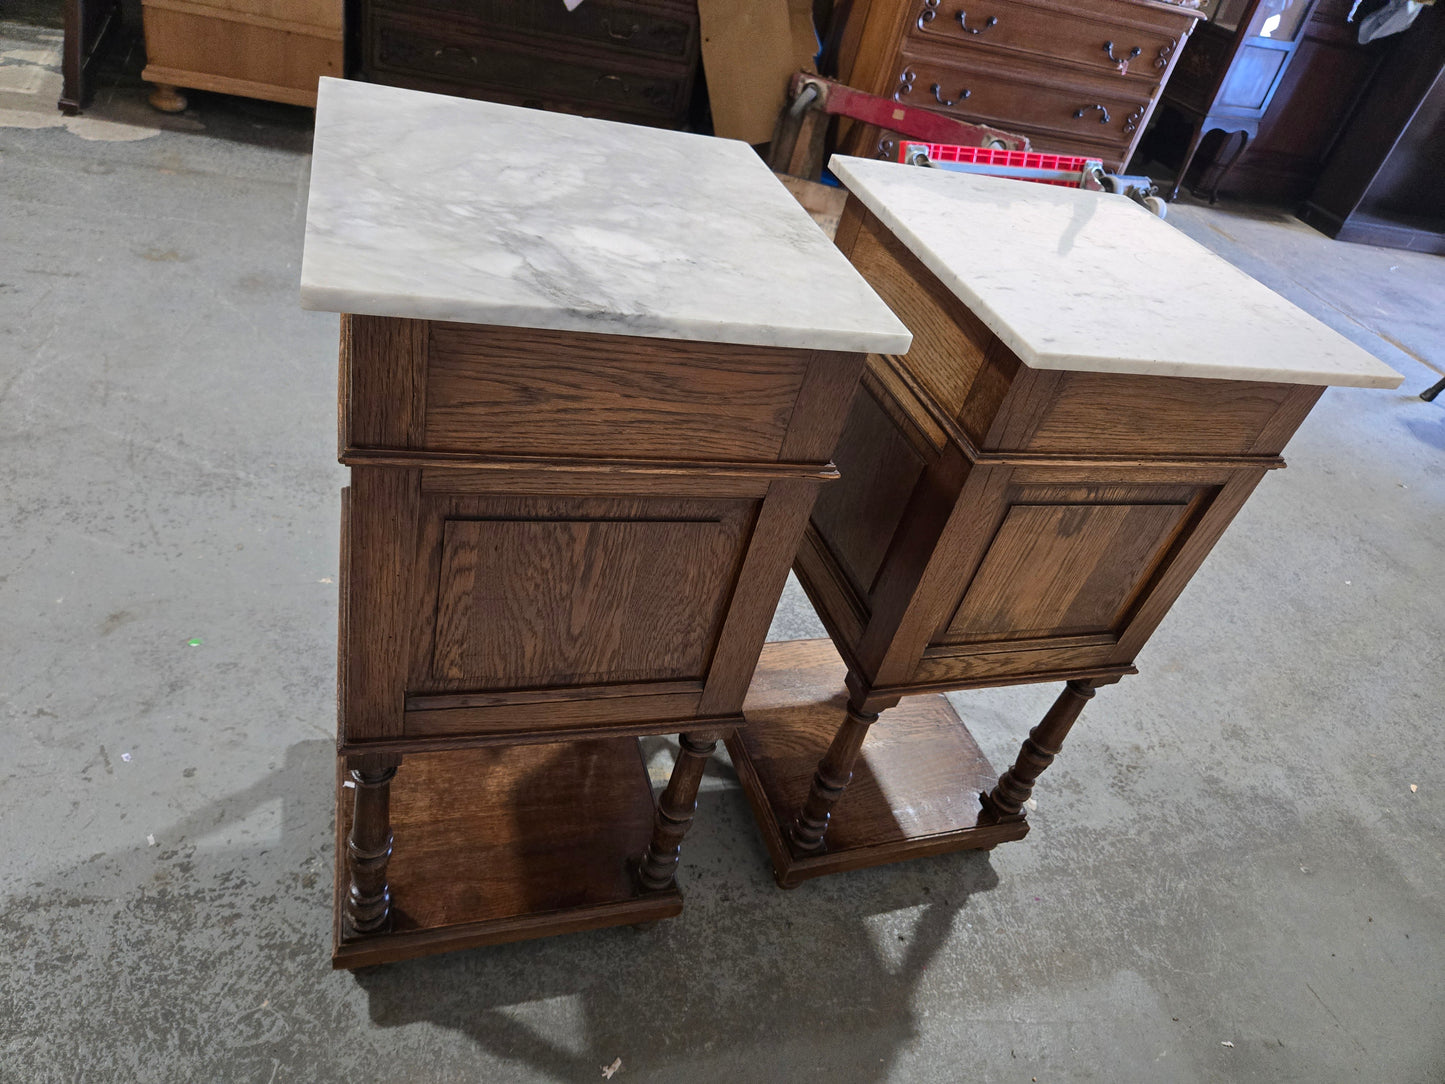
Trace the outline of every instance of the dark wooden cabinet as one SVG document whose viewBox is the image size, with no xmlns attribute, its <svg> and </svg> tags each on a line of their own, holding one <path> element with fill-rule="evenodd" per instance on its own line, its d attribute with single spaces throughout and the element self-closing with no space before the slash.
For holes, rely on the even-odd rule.
<svg viewBox="0 0 1445 1084">
<path fill-rule="evenodd" d="M 1445 254 L 1445 12 L 1426 7 L 1413 25 L 1397 37 L 1343 133 L 1299 217 L 1339 240 Z"/>
<path fill-rule="evenodd" d="M 1129 158 L 1198 15 L 1196 11 L 1155 0 L 1085 0 L 1069 4 L 1036 0 L 859 0 L 848 15 L 839 50 L 839 78 L 853 87 L 1026 135 L 1036 150 L 1099 157 L 1112 169 L 1121 169 Z M 878 153 L 879 130 L 855 124 L 843 134 L 842 150 L 860 156 Z"/>
<path fill-rule="evenodd" d="M 1169 197 L 1175 197 L 1204 135 L 1215 130 L 1240 135 L 1231 156 L 1216 169 L 1210 199 L 1214 203 L 1219 185 L 1259 131 L 1259 126 L 1287 72 L 1318 0 L 1224 0 L 1212 19 L 1199 27 L 1183 52 L 1177 72 L 1165 92 L 1164 101 L 1191 123 L 1191 134 Z"/>
<path fill-rule="evenodd" d="M 541 4 L 526 0 L 360 0 L 361 76 L 371 81 L 611 119 L 671 127 L 680 126 L 688 109 L 699 55 L 698 19 L 694 0 L 588 0 L 570 13 L 561 3 Z"/>
<path fill-rule="evenodd" d="M 1231 164 L 1240 137 L 1218 130 L 1203 136 L 1183 184 L 1201 191 L 1212 191 L 1243 199 L 1294 205 L 1309 195 L 1351 113 L 1391 45 L 1390 39 L 1361 46 L 1356 39 L 1356 25 L 1345 22 L 1351 0 L 1319 0 L 1305 24 L 1304 33 L 1247 147 Z M 1194 128 L 1185 114 L 1174 109 L 1167 93 L 1144 145 L 1150 156 L 1168 167 L 1178 168 Z"/>
<path fill-rule="evenodd" d="M 108 39 L 113 37 L 122 17 L 121 0 L 64 0 L 64 42 L 62 64 L 62 91 L 56 106 L 67 115 L 77 115 L 89 104 L 93 94 L 92 71 Z"/>
</svg>

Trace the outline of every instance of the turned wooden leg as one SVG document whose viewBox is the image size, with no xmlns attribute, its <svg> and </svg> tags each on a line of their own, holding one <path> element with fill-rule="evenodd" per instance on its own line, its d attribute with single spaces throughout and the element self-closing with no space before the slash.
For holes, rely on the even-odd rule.
<svg viewBox="0 0 1445 1084">
<path fill-rule="evenodd" d="M 187 108 L 188 102 L 186 98 L 175 86 L 167 84 L 155 84 L 148 98 L 149 104 L 157 110 L 166 113 L 181 113 Z"/>
<path fill-rule="evenodd" d="M 1095 683 L 1085 680 L 1071 680 L 1038 725 L 1033 728 L 1025 741 L 1015 762 L 1000 778 L 992 792 L 979 795 L 983 808 L 979 818 L 980 825 L 1023 820 L 1023 808 L 1039 775 L 1050 765 L 1061 750 L 1064 740 L 1085 705 L 1095 694 Z"/>
<path fill-rule="evenodd" d="M 718 736 L 707 734 L 681 734 L 680 739 L 680 752 L 667 786 L 658 801 L 652 838 L 638 868 L 638 881 L 647 890 L 664 890 L 673 884 L 680 859 L 681 845 L 694 816 L 698 791 L 706 764 L 716 747 Z"/>
<path fill-rule="evenodd" d="M 344 923 L 348 933 L 359 936 L 388 929 L 391 919 L 391 897 L 386 875 L 393 842 L 389 816 L 390 783 L 398 768 L 391 766 L 378 769 L 351 769 L 349 775 L 354 787 L 353 814 L 350 832 L 347 839 L 347 862 L 350 879 L 343 906 Z"/>
<path fill-rule="evenodd" d="M 832 809 L 851 780 L 853 767 L 870 726 L 879 718 L 878 713 L 860 710 L 850 695 L 845 719 L 817 768 L 804 806 L 789 829 L 789 841 L 794 850 L 803 853 L 815 852 L 822 848 Z"/>
</svg>

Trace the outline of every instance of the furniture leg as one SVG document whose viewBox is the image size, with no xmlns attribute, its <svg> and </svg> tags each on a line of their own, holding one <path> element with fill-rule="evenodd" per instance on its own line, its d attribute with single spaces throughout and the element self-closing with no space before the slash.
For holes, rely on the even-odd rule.
<svg viewBox="0 0 1445 1084">
<path fill-rule="evenodd" d="M 1195 126 L 1189 143 L 1175 178 L 1173 186 L 1168 198 L 1171 203 L 1177 199 L 1178 193 L 1184 177 L 1203 137 L 1206 133 L 1202 122 Z"/>
<path fill-rule="evenodd" d="M 1419 394 L 1419 398 L 1428 402 L 1432 401 L 1443 391 L 1445 391 L 1445 378 L 1442 379 Z"/>
<path fill-rule="evenodd" d="M 1033 728 L 1025 741 L 1015 762 L 1001 777 L 991 792 L 979 795 L 983 808 L 979 818 L 979 824 L 995 824 L 1024 818 L 1023 807 L 1038 777 L 1053 761 L 1060 751 L 1068 732 L 1095 691 L 1095 682 L 1087 680 L 1071 680 L 1038 725 Z"/>
<path fill-rule="evenodd" d="M 1242 156 L 1250 139 L 1250 133 L 1242 130 L 1240 144 L 1225 166 L 1219 170 L 1209 196 L 1209 202 L 1211 206 L 1215 205 L 1220 187 L 1225 178 Z"/>
<path fill-rule="evenodd" d="M 187 108 L 188 102 L 186 97 L 174 85 L 158 83 L 154 85 L 147 101 L 152 107 L 161 112 L 173 114 L 182 112 Z"/>
<path fill-rule="evenodd" d="M 644 889 L 655 891 L 668 888 L 673 884 L 680 859 L 681 844 L 695 814 L 697 794 L 706 764 L 716 747 L 718 737 L 714 734 L 683 734 L 679 736 L 680 752 L 667 786 L 658 802 L 652 837 L 638 867 L 638 881 Z"/>
<path fill-rule="evenodd" d="M 389 928 L 391 920 L 391 899 L 387 876 L 387 868 L 392 852 L 392 835 L 389 804 L 391 779 L 396 775 L 397 765 L 383 767 L 349 768 L 349 774 L 354 787 L 353 814 L 350 833 L 347 839 L 347 865 L 350 880 L 343 905 L 344 922 L 348 933 L 359 935 L 379 932 Z"/>
<path fill-rule="evenodd" d="M 879 717 L 879 713 L 865 711 L 858 707 L 856 694 L 850 694 L 845 719 L 818 765 L 804 806 L 789 829 L 789 843 L 796 852 L 809 853 L 821 850 L 833 808 L 851 779 L 854 764 L 870 727 Z"/>
</svg>

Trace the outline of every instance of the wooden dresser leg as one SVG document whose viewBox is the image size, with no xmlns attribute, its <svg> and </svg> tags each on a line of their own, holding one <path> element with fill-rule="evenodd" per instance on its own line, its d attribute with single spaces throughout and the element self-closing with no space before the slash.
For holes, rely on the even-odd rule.
<svg viewBox="0 0 1445 1084">
<path fill-rule="evenodd" d="M 188 102 L 187 98 L 173 85 L 159 83 L 154 85 L 148 99 L 149 104 L 158 111 L 171 114 L 183 112 L 187 108 Z"/>
<path fill-rule="evenodd" d="M 822 848 L 832 809 L 851 780 L 853 767 L 870 727 L 879 717 L 878 713 L 861 711 L 851 695 L 847 707 L 847 715 L 818 766 L 803 808 L 789 829 L 789 842 L 794 850 L 801 853 L 816 852 Z"/>
<path fill-rule="evenodd" d="M 1000 778 L 992 792 L 979 795 L 983 809 L 979 817 L 979 824 L 993 824 L 1024 819 L 1023 808 L 1039 775 L 1050 765 L 1061 750 L 1064 740 L 1086 704 L 1095 695 L 1095 683 L 1087 680 L 1071 680 L 1038 725 L 1033 728 L 1025 741 L 1015 762 Z"/>
<path fill-rule="evenodd" d="M 638 868 L 638 879 L 643 889 L 662 890 L 673 884 L 680 859 L 681 844 L 694 816 L 698 791 L 706 764 L 716 747 L 718 737 L 713 734 L 681 734 L 680 739 L 680 752 L 667 786 L 658 801 L 652 837 Z"/>
<path fill-rule="evenodd" d="M 349 775 L 354 787 L 353 814 L 350 833 L 347 839 L 347 859 L 350 881 L 343 905 L 344 926 L 347 934 L 362 935 L 379 932 L 389 928 L 391 920 L 391 897 L 386 874 L 393 842 L 389 814 L 390 783 L 398 768 L 394 766 L 349 769 Z"/>
</svg>

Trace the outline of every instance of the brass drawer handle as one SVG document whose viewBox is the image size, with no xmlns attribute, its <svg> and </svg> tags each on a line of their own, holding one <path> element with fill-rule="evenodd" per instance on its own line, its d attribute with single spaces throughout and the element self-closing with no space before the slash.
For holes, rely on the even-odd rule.
<svg viewBox="0 0 1445 1084">
<path fill-rule="evenodd" d="M 957 14 L 957 19 L 962 31 L 974 35 L 982 33 L 983 31 L 996 25 L 998 21 L 997 16 L 989 15 L 985 21 L 983 27 L 968 27 L 966 23 L 966 11 L 960 10 Z"/>
<path fill-rule="evenodd" d="M 956 100 L 950 99 L 943 99 L 941 92 L 941 86 L 937 83 L 933 83 L 930 88 L 936 101 L 943 106 L 953 106 Z M 963 88 L 960 92 L 960 99 L 968 99 L 971 95 L 971 90 L 967 88 Z"/>
<path fill-rule="evenodd" d="M 1072 115 L 1076 119 L 1083 118 L 1088 110 L 1098 110 L 1101 115 L 1099 123 L 1106 124 L 1110 122 L 1110 116 L 1106 107 L 1100 104 L 1094 104 L 1077 108 Z"/>
<path fill-rule="evenodd" d="M 601 23 L 608 36 L 616 40 L 623 41 L 630 40 L 640 29 L 639 25 L 634 23 L 625 33 L 619 33 L 614 31 L 609 18 L 604 18 Z"/>
<path fill-rule="evenodd" d="M 1117 67 L 1120 74 L 1127 73 L 1129 62 L 1142 54 L 1142 48 L 1137 46 L 1130 50 L 1126 57 L 1119 57 L 1114 54 L 1114 41 L 1106 41 L 1102 47 L 1108 57 Z"/>
</svg>

